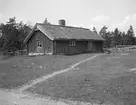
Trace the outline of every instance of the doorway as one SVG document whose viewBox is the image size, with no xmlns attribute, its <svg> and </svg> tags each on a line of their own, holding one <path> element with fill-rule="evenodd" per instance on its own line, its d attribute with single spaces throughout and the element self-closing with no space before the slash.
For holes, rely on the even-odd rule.
<svg viewBox="0 0 136 105">
<path fill-rule="evenodd" d="M 88 41 L 88 52 L 93 52 L 93 45 L 92 41 Z"/>
<path fill-rule="evenodd" d="M 37 41 L 37 53 L 43 53 L 43 45 L 42 41 Z"/>
</svg>

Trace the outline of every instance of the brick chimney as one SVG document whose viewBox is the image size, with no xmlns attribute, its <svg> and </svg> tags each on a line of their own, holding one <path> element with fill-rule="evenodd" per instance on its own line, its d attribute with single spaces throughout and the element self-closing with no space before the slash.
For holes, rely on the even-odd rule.
<svg viewBox="0 0 136 105">
<path fill-rule="evenodd" d="M 61 26 L 65 26 L 65 20 L 64 19 L 60 19 L 59 22 L 60 27 Z"/>
</svg>

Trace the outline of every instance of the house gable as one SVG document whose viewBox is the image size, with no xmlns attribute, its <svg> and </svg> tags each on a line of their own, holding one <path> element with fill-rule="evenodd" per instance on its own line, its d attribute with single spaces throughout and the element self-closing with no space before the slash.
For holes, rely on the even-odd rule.
<svg viewBox="0 0 136 105">
<path fill-rule="evenodd" d="M 36 30 L 38 31 L 34 31 L 32 35 L 27 42 L 27 49 L 28 53 L 38 53 L 37 50 L 37 46 L 39 41 L 42 45 L 42 52 L 40 52 L 44 54 L 48 53 L 52 53 L 53 51 L 53 44 L 52 40 L 49 39 L 46 35 L 41 32 L 42 31 Z"/>
<path fill-rule="evenodd" d="M 25 38 L 24 43 L 26 44 L 27 43 L 30 38 L 31 40 L 31 38 L 34 34 L 35 32 L 39 30 L 40 31 L 45 35 L 51 40 L 53 40 L 53 38 L 52 38 L 48 35 L 49 33 L 44 30 L 43 30 L 37 26 L 39 25 L 37 24 L 36 24 L 29 35 Z"/>
</svg>

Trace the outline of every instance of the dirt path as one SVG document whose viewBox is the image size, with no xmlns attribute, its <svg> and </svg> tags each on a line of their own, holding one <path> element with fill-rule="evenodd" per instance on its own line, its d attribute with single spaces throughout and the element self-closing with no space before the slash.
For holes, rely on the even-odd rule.
<svg viewBox="0 0 136 105">
<path fill-rule="evenodd" d="M 4 90 L 0 90 L 0 105 L 69 105 L 61 101 L 57 101 L 50 99 L 52 98 L 44 97 L 46 98 L 37 97 L 31 94 L 20 93 L 16 93 Z"/>
<path fill-rule="evenodd" d="M 4 90 L 0 90 L 0 105 L 69 105 L 61 101 L 56 101 L 49 98 L 44 98 L 36 97 L 32 94 L 26 93 L 28 94 L 24 94 L 23 91 L 36 84 L 44 81 L 57 75 L 62 73 L 67 72 L 70 70 L 74 70 L 74 68 L 80 64 L 93 59 L 98 56 L 102 55 L 103 54 L 98 54 L 96 55 L 91 57 L 87 59 L 81 61 L 77 63 L 72 65 L 68 68 L 55 72 L 52 74 L 47 75 L 32 81 L 33 82 L 27 83 L 29 84 L 24 85 L 18 89 L 11 91 Z"/>
<path fill-rule="evenodd" d="M 74 70 L 74 68 L 80 64 L 93 59 L 98 56 L 102 54 L 98 54 L 96 55 L 91 57 L 87 59 L 81 61 L 77 63 L 72 65 L 68 68 L 58 71 L 48 75 L 42 76 L 44 77 L 37 78 L 37 79 L 30 82 L 31 83 L 26 84 L 20 88 L 19 87 L 19 91 L 23 91 L 29 88 L 30 87 L 31 87 L 36 84 L 44 81 L 57 75 L 68 71 L 70 70 Z"/>
</svg>

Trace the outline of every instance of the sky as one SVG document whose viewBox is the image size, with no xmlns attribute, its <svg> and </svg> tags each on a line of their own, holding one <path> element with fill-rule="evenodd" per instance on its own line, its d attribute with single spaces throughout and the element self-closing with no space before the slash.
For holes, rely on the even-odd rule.
<svg viewBox="0 0 136 105">
<path fill-rule="evenodd" d="M 0 23 L 4 23 L 8 21 L 8 19 L 15 16 L 17 21 L 21 21 L 30 23 L 33 25 L 36 23 L 41 23 L 47 18 L 50 23 L 54 24 L 58 24 L 58 20 L 61 19 L 65 19 L 66 21 L 66 25 L 71 26 L 83 27 L 91 29 L 92 29 L 94 25 L 98 31 L 105 25 L 108 27 L 108 30 L 112 31 L 116 28 L 118 28 L 122 31 L 127 31 L 130 25 L 132 25 L 135 33 L 136 35 L 136 0 L 0 0 Z"/>
</svg>

